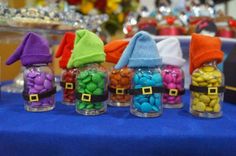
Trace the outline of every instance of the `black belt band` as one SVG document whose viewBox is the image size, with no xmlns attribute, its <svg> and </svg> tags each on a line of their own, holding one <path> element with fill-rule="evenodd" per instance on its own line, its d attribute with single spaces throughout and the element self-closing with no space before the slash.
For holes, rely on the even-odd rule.
<svg viewBox="0 0 236 156">
<path fill-rule="evenodd" d="M 129 94 L 129 89 L 119 88 L 112 88 L 108 86 L 108 91 L 115 94 L 120 95 Z"/>
<path fill-rule="evenodd" d="M 185 94 L 185 89 L 181 90 L 175 89 L 165 89 L 165 93 L 171 96 L 180 96 Z"/>
<path fill-rule="evenodd" d="M 129 93 L 132 95 L 148 95 L 156 93 L 164 93 L 164 91 L 165 91 L 163 87 L 154 87 L 148 86 L 150 87 L 144 87 L 137 89 L 130 89 Z"/>
<path fill-rule="evenodd" d="M 24 91 L 23 91 L 22 95 L 25 100 L 28 101 L 33 102 L 37 102 L 44 98 L 45 98 L 49 97 L 55 94 L 56 92 L 56 87 L 53 88 L 53 89 L 46 92 L 45 92 L 38 94 L 29 94 Z"/>
<path fill-rule="evenodd" d="M 203 93 L 207 93 L 209 95 L 216 95 L 216 94 L 224 92 L 225 89 L 224 86 L 216 87 L 203 87 L 190 85 L 190 91 Z"/>
<path fill-rule="evenodd" d="M 61 80 L 60 85 L 61 87 L 67 89 L 74 89 L 75 88 L 75 84 L 74 83 L 66 82 L 62 82 Z"/>
<path fill-rule="evenodd" d="M 106 94 L 101 95 L 97 95 L 87 94 L 76 92 L 76 98 L 79 100 L 86 102 L 103 102 L 107 100 L 108 98 L 108 92 L 104 93 Z"/>
</svg>

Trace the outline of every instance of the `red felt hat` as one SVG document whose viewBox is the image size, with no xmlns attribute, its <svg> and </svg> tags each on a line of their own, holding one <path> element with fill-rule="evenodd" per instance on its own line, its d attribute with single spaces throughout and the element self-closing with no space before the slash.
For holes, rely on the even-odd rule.
<svg viewBox="0 0 236 156">
<path fill-rule="evenodd" d="M 130 41 L 122 40 L 115 40 L 110 42 L 104 46 L 104 50 L 106 54 L 106 61 L 109 62 L 116 64 L 119 60 L 123 52 L 127 46 L 129 42 Z"/>
<path fill-rule="evenodd" d="M 197 68 L 198 68 L 204 64 L 205 63 L 210 62 L 215 60 L 218 64 L 219 63 L 223 60 L 224 54 L 221 50 L 221 40 L 217 37 L 212 37 L 204 35 L 197 34 L 193 34 L 192 37 L 190 45 L 190 74 Z"/>
<path fill-rule="evenodd" d="M 75 33 L 71 32 L 66 32 L 60 44 L 55 56 L 57 58 L 61 57 L 60 62 L 59 60 L 59 64 L 60 68 L 64 68 L 63 69 L 67 67 L 67 64 L 70 58 L 72 51 L 74 47 Z"/>
</svg>

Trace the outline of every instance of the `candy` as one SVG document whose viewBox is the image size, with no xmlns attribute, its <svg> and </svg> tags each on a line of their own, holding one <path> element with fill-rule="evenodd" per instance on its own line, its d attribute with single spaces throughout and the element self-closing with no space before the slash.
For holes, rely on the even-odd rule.
<svg viewBox="0 0 236 156">
<path fill-rule="evenodd" d="M 222 75 L 220 71 L 215 67 L 211 66 L 206 66 L 199 68 L 200 69 L 194 71 L 192 75 L 192 84 L 193 86 L 210 87 L 217 87 L 221 86 L 222 80 Z M 208 93 L 202 93 L 192 92 L 191 109 L 197 111 L 201 112 L 214 113 L 219 113 L 221 110 L 221 106 L 219 103 L 221 94 L 217 93 L 216 95 L 208 95 Z"/>
<path fill-rule="evenodd" d="M 118 88 L 129 89 L 131 88 L 131 82 L 133 74 L 133 71 L 130 69 L 126 67 L 119 70 L 113 69 L 109 75 L 109 87 L 116 89 Z M 130 104 L 131 100 L 131 96 L 126 94 L 122 95 L 114 93 L 110 93 L 109 98 L 109 104 L 113 106 L 128 106 Z M 138 77 L 137 80 L 139 80 Z"/>
<path fill-rule="evenodd" d="M 106 75 L 103 71 L 93 70 L 89 70 L 89 69 L 80 72 L 76 81 L 76 89 L 79 93 L 86 94 L 96 95 L 100 95 L 104 94 L 105 91 Z M 76 110 L 79 111 L 90 111 L 104 109 L 104 104 L 100 102 L 86 102 L 79 100 L 76 103 Z"/>
<path fill-rule="evenodd" d="M 161 98 L 161 94 L 159 93 L 152 93 L 154 94 L 138 95 L 133 96 L 133 100 L 132 109 L 133 109 L 141 113 L 160 113 L 162 105 Z M 133 79 L 133 87 L 136 89 L 144 87 L 148 87 L 153 86 L 153 87 L 158 86 L 162 86 L 162 79 L 161 75 L 158 70 L 154 69 L 137 69 L 134 74 Z"/>
<path fill-rule="evenodd" d="M 66 69 L 62 74 L 61 81 L 65 83 L 70 83 L 75 84 L 76 79 L 76 75 L 78 72 L 79 74 L 78 69 Z M 63 88 L 63 103 L 70 105 L 74 105 L 76 97 L 75 96 L 75 85 L 73 89 L 69 89 Z M 47 73 L 46 77 L 50 80 L 50 77 Z M 83 83 L 79 83 L 79 85 L 83 85 Z"/>
<path fill-rule="evenodd" d="M 182 71 L 179 67 L 170 65 L 165 65 L 162 69 L 162 73 L 164 87 L 168 89 L 176 89 L 179 91 L 185 90 L 184 89 L 184 75 Z M 173 96 L 168 94 L 164 94 L 163 99 L 164 108 L 165 107 L 169 108 L 173 107 L 174 108 L 178 106 L 178 107 L 182 106 L 182 97 L 181 95 L 177 96 Z M 196 85 L 198 85 L 197 83 Z"/>
<path fill-rule="evenodd" d="M 40 94 L 48 91 L 52 89 L 53 89 L 54 83 L 54 78 L 53 74 L 44 72 L 38 70 L 41 68 L 37 67 L 39 69 L 33 68 L 28 69 L 27 73 L 25 77 L 26 86 L 26 90 L 28 90 L 28 94 Z M 54 105 L 54 97 L 52 94 L 52 96 L 45 98 L 40 99 L 39 101 L 33 102 L 27 102 L 27 107 L 38 108 L 51 107 Z M 29 109 L 31 108 L 27 108 Z"/>
</svg>

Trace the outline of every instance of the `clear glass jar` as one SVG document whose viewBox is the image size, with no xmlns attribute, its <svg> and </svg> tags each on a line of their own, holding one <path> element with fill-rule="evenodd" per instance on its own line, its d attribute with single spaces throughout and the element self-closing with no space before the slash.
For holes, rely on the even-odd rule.
<svg viewBox="0 0 236 156">
<path fill-rule="evenodd" d="M 55 95 L 52 95 L 48 97 L 40 99 L 37 100 L 36 94 L 40 94 L 51 91 L 55 88 L 55 79 L 53 71 L 47 64 L 37 64 L 26 68 L 24 72 L 24 92 L 30 96 L 31 94 L 32 102 L 28 101 L 25 102 L 25 108 L 27 111 L 34 112 L 40 112 L 52 110 L 55 106 Z"/>
<path fill-rule="evenodd" d="M 169 89 L 171 93 L 171 95 L 167 93 L 164 93 L 163 98 L 163 107 L 166 108 L 180 108 L 183 106 L 182 95 L 174 95 L 184 90 L 184 73 L 182 69 L 180 67 L 171 65 L 164 65 L 162 68 L 162 72 L 163 82 L 164 88 Z M 177 89 L 177 93 L 176 91 Z"/>
<path fill-rule="evenodd" d="M 214 118 L 221 117 L 222 115 L 222 107 L 223 93 L 221 93 L 215 92 L 215 94 L 211 92 L 207 93 L 195 92 L 191 91 L 191 97 L 190 112 L 194 115 L 200 117 L 210 118 Z M 191 77 L 191 83 L 193 86 L 208 87 L 208 90 L 211 89 L 215 90 L 214 87 L 219 87 L 224 85 L 224 76 L 222 72 L 218 69 L 215 61 L 208 63 L 205 64 L 201 67 L 194 70 Z"/>
<path fill-rule="evenodd" d="M 97 63 L 92 63 L 94 64 L 88 64 L 84 66 L 79 68 L 80 73 L 77 74 L 76 79 L 76 91 L 79 93 L 87 95 L 85 96 L 101 95 L 105 95 L 107 92 L 107 74 L 106 70 L 102 65 Z M 95 102 L 90 102 L 86 100 L 82 101 L 81 99 L 77 99 L 76 102 L 76 110 L 79 114 L 88 115 L 98 115 L 106 112 L 107 108 L 107 101 Z"/>
<path fill-rule="evenodd" d="M 64 85 L 62 89 L 63 98 L 62 103 L 68 105 L 74 105 L 75 103 L 76 98 L 75 95 L 75 88 L 76 76 L 78 72 L 78 69 L 76 68 L 72 68 L 74 69 L 64 69 L 62 72 L 61 81 Z"/>
<path fill-rule="evenodd" d="M 122 93 L 122 89 L 124 90 L 131 89 L 131 83 L 133 75 L 133 70 L 127 67 L 125 67 L 121 69 L 112 69 L 112 70 L 109 74 L 109 87 L 117 91 L 118 88 Z M 117 106 L 121 107 L 126 106 L 130 106 L 131 100 L 131 95 L 119 93 L 109 92 L 109 100 L 108 104 L 112 106 Z"/>
<path fill-rule="evenodd" d="M 133 96 L 131 105 L 130 110 L 131 113 L 136 116 L 143 117 L 156 117 L 161 115 L 162 113 L 162 94 L 160 93 L 155 93 L 151 92 L 150 87 L 162 87 L 163 85 L 162 79 L 161 72 L 160 68 L 135 68 L 133 77 L 132 86 L 133 89 L 140 89 L 145 92 L 145 94 L 135 95 Z"/>
</svg>

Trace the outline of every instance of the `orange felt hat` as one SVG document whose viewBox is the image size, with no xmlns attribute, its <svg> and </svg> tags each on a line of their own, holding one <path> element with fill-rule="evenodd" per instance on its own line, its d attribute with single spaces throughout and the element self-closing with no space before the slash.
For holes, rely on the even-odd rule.
<svg viewBox="0 0 236 156">
<path fill-rule="evenodd" d="M 109 62 L 116 64 L 119 60 L 123 52 L 127 46 L 129 42 L 130 41 L 122 40 L 115 40 L 110 42 L 104 46 L 104 50 L 106 54 L 106 61 Z"/>
<path fill-rule="evenodd" d="M 61 57 L 60 61 L 59 62 L 59 66 L 64 69 L 65 68 L 67 67 L 67 64 L 70 58 L 72 51 L 74 47 L 75 33 L 71 32 L 66 32 L 60 44 L 55 56 L 57 58 Z"/>
<path fill-rule="evenodd" d="M 196 34 L 192 34 L 192 36 L 190 46 L 190 74 L 197 68 L 198 68 L 204 64 L 205 63 L 215 60 L 219 63 L 223 60 L 224 54 L 221 50 L 221 40 L 217 37 L 212 37 L 204 35 Z"/>
</svg>

